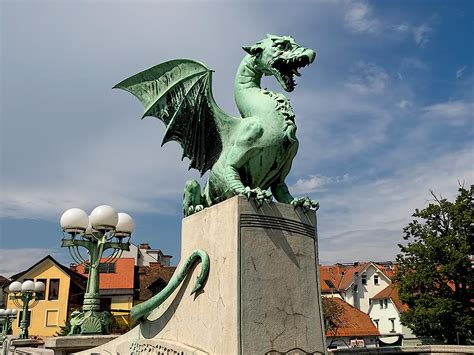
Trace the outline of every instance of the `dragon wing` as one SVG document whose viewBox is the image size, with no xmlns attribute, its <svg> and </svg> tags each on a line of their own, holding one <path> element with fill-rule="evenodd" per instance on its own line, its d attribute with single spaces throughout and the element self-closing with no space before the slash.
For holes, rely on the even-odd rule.
<svg viewBox="0 0 474 355">
<path fill-rule="evenodd" d="M 167 128 L 161 145 L 172 140 L 179 142 L 183 149 L 183 156 L 190 158 L 190 168 L 195 168 L 203 174 L 210 169 L 219 157 L 222 150 L 222 135 L 236 119 L 228 115 L 219 108 L 215 102 L 212 93 L 212 70 L 203 64 L 193 60 L 185 59 L 177 59 L 160 64 L 141 72 L 122 81 L 114 87 L 128 91 L 137 97 L 144 106 L 144 114 L 142 118 L 149 116 L 157 117 L 164 122 Z"/>
</svg>

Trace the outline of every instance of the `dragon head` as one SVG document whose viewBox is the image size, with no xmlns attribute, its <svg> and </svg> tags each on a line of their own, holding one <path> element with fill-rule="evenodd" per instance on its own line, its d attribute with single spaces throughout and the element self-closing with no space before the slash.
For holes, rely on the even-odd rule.
<svg viewBox="0 0 474 355">
<path fill-rule="evenodd" d="M 266 38 L 258 42 L 254 46 L 242 47 L 246 52 L 254 58 L 255 68 L 265 75 L 274 75 L 285 90 L 289 92 L 293 91 L 296 85 L 293 75 L 300 76 L 298 69 L 310 64 L 314 61 L 316 55 L 314 51 L 308 48 L 301 47 L 291 36 L 279 36 L 268 34 Z"/>
</svg>

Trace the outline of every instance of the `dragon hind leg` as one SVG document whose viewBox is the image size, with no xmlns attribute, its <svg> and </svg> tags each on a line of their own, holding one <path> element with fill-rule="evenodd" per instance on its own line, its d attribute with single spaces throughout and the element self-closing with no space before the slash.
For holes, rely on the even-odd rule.
<svg viewBox="0 0 474 355">
<path fill-rule="evenodd" d="M 201 193 L 201 188 L 199 183 L 195 179 L 187 181 L 184 189 L 183 204 L 183 212 L 184 216 L 188 216 L 194 213 L 201 211 L 204 207 L 204 199 Z"/>
</svg>

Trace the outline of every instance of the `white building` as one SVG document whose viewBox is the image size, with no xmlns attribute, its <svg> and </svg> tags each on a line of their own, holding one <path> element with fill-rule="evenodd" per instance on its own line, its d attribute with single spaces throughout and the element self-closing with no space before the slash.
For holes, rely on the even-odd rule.
<svg viewBox="0 0 474 355">
<path fill-rule="evenodd" d="M 410 329 L 402 325 L 400 321 L 400 315 L 409 308 L 409 307 L 401 302 L 398 295 L 398 289 L 395 284 L 391 284 L 376 295 L 371 298 L 371 304 L 368 313 L 374 324 L 375 324 L 381 335 L 380 340 L 386 344 L 407 345 L 414 345 L 419 343 L 417 338 L 413 334 Z"/>
<path fill-rule="evenodd" d="M 370 303 L 370 299 L 391 284 L 390 276 L 392 272 L 387 267 L 371 262 L 366 263 L 340 264 L 325 266 L 320 266 L 320 275 L 321 291 L 324 296 L 339 297 L 354 307 L 368 314 Z"/>
<path fill-rule="evenodd" d="M 166 255 L 159 249 L 152 249 L 148 243 L 143 243 L 138 246 L 134 244 L 130 244 L 130 251 L 124 251 L 121 256 L 123 258 L 135 258 L 135 266 L 149 266 L 149 264 L 155 262 L 159 262 L 163 266 L 170 266 L 171 255 Z"/>
</svg>

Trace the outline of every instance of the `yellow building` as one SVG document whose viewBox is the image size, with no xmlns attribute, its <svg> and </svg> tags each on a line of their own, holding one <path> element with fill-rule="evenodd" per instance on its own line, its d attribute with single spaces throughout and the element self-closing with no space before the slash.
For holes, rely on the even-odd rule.
<svg viewBox="0 0 474 355">
<path fill-rule="evenodd" d="M 115 320 L 111 325 L 111 332 L 122 332 L 126 330 L 130 327 L 130 319 L 129 314 L 132 307 L 135 293 L 135 262 L 134 258 L 119 258 L 112 262 L 104 258 L 99 265 L 99 274 L 100 272 L 99 282 L 101 310 L 107 310 L 114 316 Z M 87 276 L 89 271 L 86 265 L 81 264 L 74 267 L 75 271 L 82 275 Z"/>
<path fill-rule="evenodd" d="M 60 326 L 64 326 L 66 320 L 71 310 L 82 306 L 87 278 L 71 270 L 67 267 L 58 263 L 55 259 L 48 255 L 25 271 L 12 276 L 10 281 L 17 281 L 22 282 L 28 280 L 43 282 L 46 286 L 45 290 L 37 304 L 29 310 L 30 322 L 29 333 L 30 337 L 35 336 L 42 337 L 55 335 L 60 330 Z M 10 299 L 7 300 L 7 308 L 18 308 L 19 315 L 12 325 L 13 335 L 19 335 L 19 325 L 21 318 L 21 309 Z M 8 284 L 4 289 L 8 291 Z"/>
</svg>

